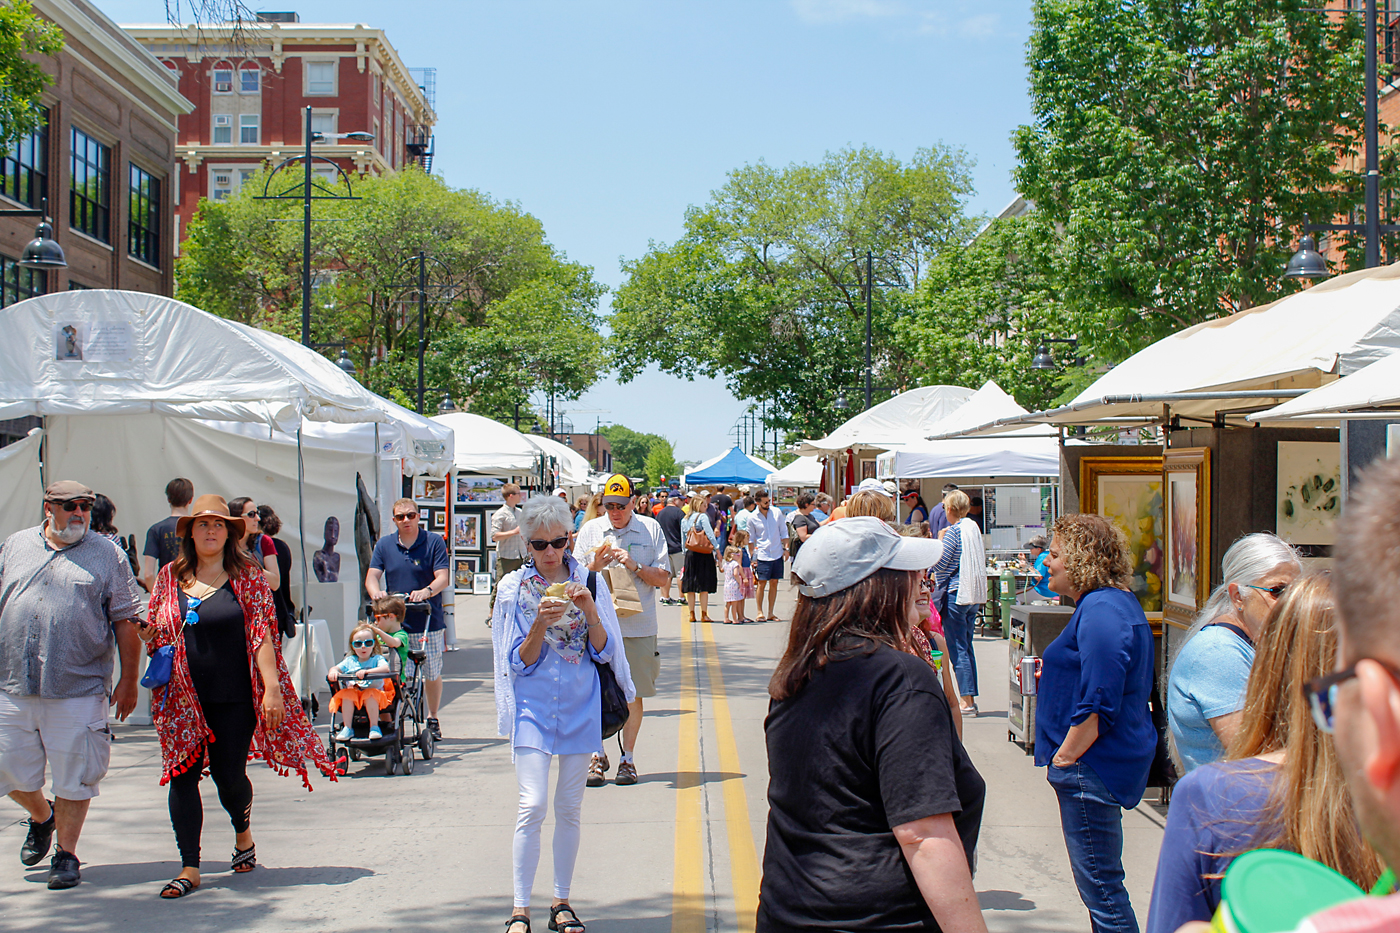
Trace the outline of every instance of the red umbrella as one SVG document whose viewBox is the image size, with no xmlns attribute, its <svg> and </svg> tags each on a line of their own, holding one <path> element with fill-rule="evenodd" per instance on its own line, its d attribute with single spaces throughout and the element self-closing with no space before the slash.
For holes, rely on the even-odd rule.
<svg viewBox="0 0 1400 933">
<path fill-rule="evenodd" d="M 819 486 L 819 493 L 828 493 L 828 482 L 829 462 L 828 458 L 821 458 L 822 469 L 821 478 Z"/>
<path fill-rule="evenodd" d="M 846 477 L 843 495 L 850 495 L 857 484 L 855 469 L 855 459 L 853 449 L 848 448 L 846 452 Z"/>
</svg>

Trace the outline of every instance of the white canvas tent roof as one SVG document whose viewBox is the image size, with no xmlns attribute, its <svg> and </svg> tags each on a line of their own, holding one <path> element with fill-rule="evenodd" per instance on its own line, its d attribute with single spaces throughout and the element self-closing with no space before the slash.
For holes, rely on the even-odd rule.
<svg viewBox="0 0 1400 933">
<path fill-rule="evenodd" d="M 1345 274 L 1267 305 L 1197 325 L 1157 341 L 1110 370 L 1066 406 L 985 424 L 970 433 L 998 433 L 1032 423 L 1052 424 L 1137 423 L 1160 421 L 1166 403 L 1172 414 L 1209 421 L 1219 412 L 1233 413 L 1232 423 L 1242 423 L 1245 413 L 1276 404 L 1354 372 L 1400 348 L 1400 264 Z"/>
<path fill-rule="evenodd" d="M 808 487 L 816 487 L 820 485 L 824 466 L 816 456 L 799 457 L 784 467 L 769 475 L 767 479 L 768 485 L 777 486 Z"/>
<path fill-rule="evenodd" d="M 1058 476 L 1060 468 L 1059 441 L 1042 426 L 1034 425 L 992 438 L 960 437 L 938 441 L 920 440 L 892 450 L 880 459 L 893 461 L 889 471 L 901 478 L 995 476 Z M 934 435 L 955 434 L 988 422 L 1026 414 L 1025 409 L 990 379 L 963 405 L 930 429 Z"/>
<path fill-rule="evenodd" d="M 434 416 L 432 420 L 451 429 L 456 439 L 454 463 L 457 469 L 491 475 L 513 475 L 538 473 L 541 450 L 529 437 L 505 425 L 483 416 L 467 412 L 456 413 Z"/>
<path fill-rule="evenodd" d="M 557 485 L 569 487 L 588 486 L 592 471 L 592 467 L 588 460 L 571 447 L 547 436 L 532 436 L 527 438 L 549 456 L 557 459 L 559 471 Z"/>
<path fill-rule="evenodd" d="M 956 386 L 935 385 L 919 387 L 902 393 L 852 417 L 824 438 L 804 441 L 795 448 L 799 455 L 824 457 L 850 448 L 884 450 L 914 441 L 928 434 L 931 428 L 962 405 L 974 394 L 973 390 Z"/>
<path fill-rule="evenodd" d="M 1268 410 L 1247 416 L 1250 422 L 1295 424 L 1322 421 L 1333 425 L 1342 417 L 1357 419 L 1400 419 L 1400 350 L 1349 375 Z"/>
</svg>

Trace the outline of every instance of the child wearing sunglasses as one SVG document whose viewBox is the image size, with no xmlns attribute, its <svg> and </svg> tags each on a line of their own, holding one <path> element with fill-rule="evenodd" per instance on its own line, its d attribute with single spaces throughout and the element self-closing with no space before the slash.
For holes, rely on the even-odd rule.
<svg viewBox="0 0 1400 933">
<path fill-rule="evenodd" d="M 355 709 L 364 709 L 372 723 L 368 736 L 371 740 L 383 738 L 378 719 L 380 710 L 387 707 L 394 697 L 393 683 L 383 679 L 369 679 L 376 675 L 386 675 L 390 673 L 389 661 L 382 654 L 373 628 L 368 623 L 359 623 L 350 635 L 351 654 L 328 672 L 328 679 L 338 684 L 342 676 L 353 679 L 335 693 L 330 702 L 330 712 L 337 712 L 347 699 Z M 353 736 L 350 717 L 346 715 L 344 727 L 336 737 L 338 741 L 349 741 Z"/>
</svg>

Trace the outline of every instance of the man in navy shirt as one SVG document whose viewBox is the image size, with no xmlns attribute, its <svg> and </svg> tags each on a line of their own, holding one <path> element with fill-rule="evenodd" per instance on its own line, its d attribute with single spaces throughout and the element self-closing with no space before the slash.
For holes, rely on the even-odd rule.
<svg viewBox="0 0 1400 933">
<path fill-rule="evenodd" d="M 428 602 L 429 610 L 409 609 L 401 626 L 409 633 L 410 648 L 426 653 L 424 672 L 429 717 L 428 724 L 436 740 L 442 737 L 437 715 L 442 693 L 442 660 L 445 630 L 441 594 L 450 584 L 449 558 L 444 538 L 419 529 L 419 511 L 412 499 L 404 498 L 394 502 L 392 512 L 397 531 L 380 539 L 375 546 L 365 584 L 371 600 L 392 593 L 406 593 L 408 602 Z"/>
</svg>

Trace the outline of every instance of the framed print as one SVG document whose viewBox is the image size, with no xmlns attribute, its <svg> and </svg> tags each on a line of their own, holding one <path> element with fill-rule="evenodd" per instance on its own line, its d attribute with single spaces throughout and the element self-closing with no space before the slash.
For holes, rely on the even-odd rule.
<svg viewBox="0 0 1400 933">
<path fill-rule="evenodd" d="M 1210 581 L 1210 477 L 1208 448 L 1186 448 L 1166 451 L 1164 458 L 1164 483 L 1166 520 L 1166 571 L 1164 579 L 1165 602 L 1164 619 L 1181 627 L 1188 626 L 1209 595 Z"/>
<path fill-rule="evenodd" d="M 426 476 L 419 476 L 414 478 L 414 497 L 417 501 L 429 503 L 446 503 L 446 497 L 447 481 Z"/>
<path fill-rule="evenodd" d="M 501 490 L 506 482 L 504 478 L 498 477 L 476 476 L 468 474 L 457 474 L 456 499 L 458 504 L 475 503 L 502 503 L 504 499 Z"/>
<path fill-rule="evenodd" d="M 860 460 L 860 480 L 877 478 L 877 461 L 873 459 L 869 460 Z"/>
<path fill-rule="evenodd" d="M 435 531 L 447 528 L 447 512 L 445 509 L 433 510 L 432 517 L 432 527 Z"/>
<path fill-rule="evenodd" d="M 481 547 L 481 523 L 482 517 L 480 513 L 467 513 L 454 516 L 452 539 L 453 548 L 457 550 L 478 551 Z"/>
<path fill-rule="evenodd" d="M 1335 541 L 1335 521 L 1340 512 L 1340 442 L 1299 442 L 1279 441 L 1278 447 L 1276 533 L 1282 539 L 1296 545 L 1332 545 Z"/>
<path fill-rule="evenodd" d="M 454 581 L 457 589 L 472 590 L 478 567 L 478 557 L 456 557 L 454 564 Z"/>
<path fill-rule="evenodd" d="M 473 575 L 472 595 L 490 595 L 492 587 L 492 576 L 488 573 L 477 573 Z"/>
<path fill-rule="evenodd" d="M 1162 457 L 1086 457 L 1080 461 L 1081 511 L 1101 515 L 1124 531 L 1129 542 L 1131 573 L 1130 588 L 1149 618 L 1155 622 L 1163 618 L 1163 582 L 1165 558 Z"/>
</svg>

